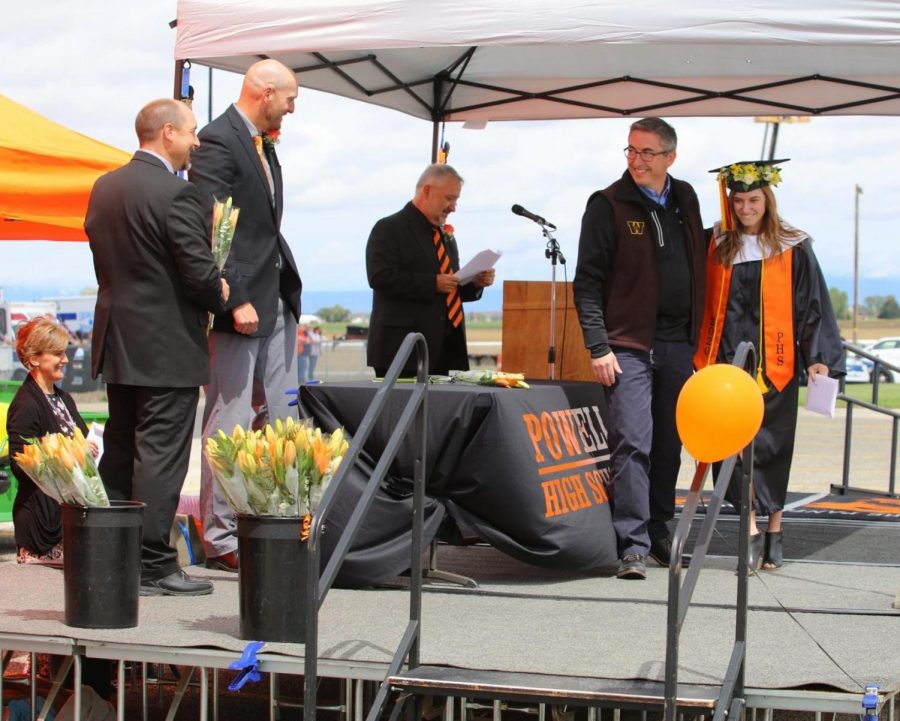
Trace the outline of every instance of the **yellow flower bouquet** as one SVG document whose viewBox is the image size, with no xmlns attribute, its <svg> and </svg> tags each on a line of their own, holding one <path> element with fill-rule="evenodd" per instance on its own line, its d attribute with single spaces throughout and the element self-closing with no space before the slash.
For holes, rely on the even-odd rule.
<svg viewBox="0 0 900 721">
<path fill-rule="evenodd" d="M 215 261 L 219 271 L 223 268 L 231 247 L 240 211 L 239 208 L 233 206 L 232 200 L 230 196 L 225 202 L 214 199 L 213 208 L 212 235 L 212 249 Z"/>
<path fill-rule="evenodd" d="M 110 504 L 88 444 L 80 429 L 76 428 L 71 438 L 61 433 L 46 434 L 42 439 L 29 439 L 21 452 L 15 454 L 15 460 L 41 490 L 48 496 L 63 504 L 107 508 Z"/>
<path fill-rule="evenodd" d="M 342 429 L 325 435 L 308 420 L 297 422 L 289 418 L 253 432 L 236 425 L 230 435 L 221 430 L 207 440 L 206 455 L 214 475 L 228 503 L 236 513 L 288 517 L 309 517 L 315 512 L 326 487 L 336 472 L 349 446 Z"/>
</svg>

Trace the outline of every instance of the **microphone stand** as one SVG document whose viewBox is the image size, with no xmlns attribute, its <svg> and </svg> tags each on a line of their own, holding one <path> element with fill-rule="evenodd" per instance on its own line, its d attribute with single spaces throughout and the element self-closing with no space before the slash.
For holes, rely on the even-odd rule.
<svg viewBox="0 0 900 721">
<path fill-rule="evenodd" d="M 551 261 L 551 287 L 550 310 L 550 336 L 548 352 L 549 376 L 550 380 L 556 380 L 556 361 L 555 338 L 556 312 L 556 269 L 557 263 L 565 265 L 566 261 L 559 245 L 547 225 L 541 223 L 543 236 L 547 238 L 547 245 L 545 251 L 545 257 Z"/>
</svg>

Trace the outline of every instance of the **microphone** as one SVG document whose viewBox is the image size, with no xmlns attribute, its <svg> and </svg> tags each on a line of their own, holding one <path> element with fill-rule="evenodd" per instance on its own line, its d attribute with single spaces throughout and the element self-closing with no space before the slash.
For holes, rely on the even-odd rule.
<svg viewBox="0 0 900 721">
<path fill-rule="evenodd" d="M 554 230 L 557 228 L 554 224 L 550 223 L 540 216 L 530 212 L 522 207 L 521 205 L 515 204 L 511 207 L 511 210 L 514 214 L 525 217 L 541 225 Z"/>
</svg>

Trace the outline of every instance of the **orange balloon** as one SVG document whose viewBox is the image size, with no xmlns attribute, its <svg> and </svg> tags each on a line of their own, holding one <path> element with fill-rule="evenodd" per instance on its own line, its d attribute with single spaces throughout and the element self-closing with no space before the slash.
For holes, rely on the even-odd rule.
<svg viewBox="0 0 900 721">
<path fill-rule="evenodd" d="M 706 367 L 694 374 L 685 384 L 680 392 L 676 407 L 676 423 L 679 435 L 684 446 L 695 459 L 701 462 L 713 462 L 722 460 L 744 449 L 752 440 L 761 426 L 764 409 L 763 399 L 759 388 L 749 374 L 736 366 L 728 364 L 714 364 Z"/>
</svg>

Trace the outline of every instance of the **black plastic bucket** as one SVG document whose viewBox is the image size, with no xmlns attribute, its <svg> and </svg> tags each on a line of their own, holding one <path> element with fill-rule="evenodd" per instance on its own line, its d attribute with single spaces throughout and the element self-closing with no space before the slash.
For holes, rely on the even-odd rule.
<svg viewBox="0 0 900 721">
<path fill-rule="evenodd" d="M 86 507 L 62 505 L 62 516 L 64 555 L 65 623 L 70 626 L 85 628 L 128 628 L 137 626 L 140 579 L 142 534 L 144 503 L 129 501 L 111 501 L 111 507 Z"/>
<path fill-rule="evenodd" d="M 263 516 L 237 515 L 237 528 L 239 559 L 240 634 L 242 639 L 276 642 L 304 643 L 306 632 L 306 558 L 300 538 L 301 519 Z"/>
</svg>

